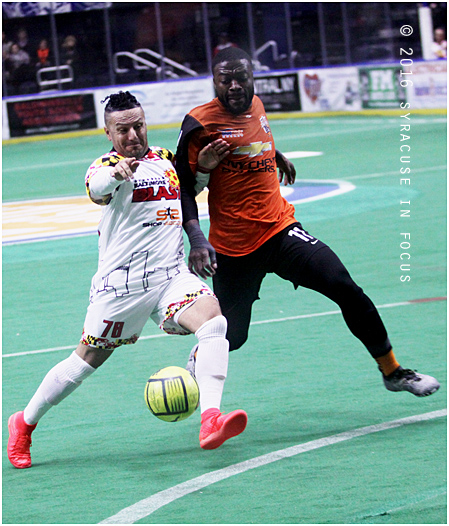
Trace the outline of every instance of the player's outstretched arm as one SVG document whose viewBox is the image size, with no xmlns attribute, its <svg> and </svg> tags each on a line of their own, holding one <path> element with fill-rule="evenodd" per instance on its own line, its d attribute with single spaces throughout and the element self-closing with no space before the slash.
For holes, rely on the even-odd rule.
<svg viewBox="0 0 449 526">
<path fill-rule="evenodd" d="M 139 163 L 135 158 L 125 158 L 112 167 L 103 167 L 96 171 L 90 176 L 88 171 L 86 186 L 88 186 L 88 191 L 89 195 L 94 202 L 98 204 L 107 204 L 107 202 L 101 202 L 105 199 L 110 198 L 111 194 L 126 180 L 127 181 L 132 180 Z"/>
<path fill-rule="evenodd" d="M 205 237 L 200 227 L 198 220 L 192 219 L 184 223 L 184 228 L 188 236 L 191 247 L 188 260 L 188 265 L 191 272 L 205 279 L 215 274 L 215 270 L 217 267 L 215 250 Z"/>
<path fill-rule="evenodd" d="M 276 160 L 277 166 L 279 170 L 279 181 L 281 184 L 283 180 L 286 187 L 289 184 L 294 184 L 296 176 L 296 170 L 292 162 L 287 159 L 279 150 L 276 150 Z"/>
</svg>

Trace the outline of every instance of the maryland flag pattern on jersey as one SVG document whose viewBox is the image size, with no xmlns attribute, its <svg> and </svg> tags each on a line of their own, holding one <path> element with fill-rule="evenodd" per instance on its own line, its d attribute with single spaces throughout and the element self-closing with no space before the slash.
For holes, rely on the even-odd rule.
<svg viewBox="0 0 449 526">
<path fill-rule="evenodd" d="M 163 160 L 167 160 L 173 163 L 174 161 L 174 155 L 170 150 L 160 147 L 156 147 L 152 146 L 149 150 L 147 157 L 152 158 L 157 157 Z"/>
<path fill-rule="evenodd" d="M 104 167 L 112 167 L 118 164 L 125 157 L 121 155 L 114 151 L 112 151 L 95 160 L 90 167 L 87 173 L 86 178 L 86 190 L 89 197 L 94 203 L 103 206 L 109 204 L 113 196 L 110 194 L 101 198 L 95 198 L 91 195 L 89 187 L 89 183 L 90 179 L 94 176 L 98 169 Z"/>
<path fill-rule="evenodd" d="M 119 163 L 124 157 L 119 154 L 115 152 L 112 152 L 107 155 L 100 158 L 95 161 L 94 165 L 99 166 L 97 165 L 104 166 L 110 166 L 112 167 Z"/>
<path fill-rule="evenodd" d="M 174 190 L 179 190 L 180 188 L 180 184 L 178 176 L 175 170 L 171 169 L 169 169 L 164 172 L 164 175 L 168 178 L 170 187 L 176 189 Z"/>
<path fill-rule="evenodd" d="M 176 328 L 164 325 L 169 320 L 181 309 L 186 305 L 190 303 L 203 295 L 208 296 L 216 297 L 214 293 L 208 288 L 202 287 L 200 290 L 190 293 L 185 294 L 184 299 L 178 302 L 169 305 L 166 311 L 164 320 L 160 326 L 160 328 L 169 334 L 186 335 L 191 333 L 180 326 Z"/>
</svg>

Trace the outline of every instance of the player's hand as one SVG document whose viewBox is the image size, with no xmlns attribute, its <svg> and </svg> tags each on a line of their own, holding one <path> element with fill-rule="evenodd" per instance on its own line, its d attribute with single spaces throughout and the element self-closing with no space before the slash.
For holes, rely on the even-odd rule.
<svg viewBox="0 0 449 526">
<path fill-rule="evenodd" d="M 189 255 L 188 262 L 189 269 L 192 273 L 205 279 L 214 275 L 217 267 L 215 249 L 207 242 L 210 247 L 192 248 Z"/>
<path fill-rule="evenodd" d="M 139 162 L 136 158 L 132 157 L 123 159 L 112 168 L 112 176 L 116 178 L 119 182 L 124 180 L 127 181 L 134 179 L 134 173 L 137 169 Z"/>
<path fill-rule="evenodd" d="M 231 145 L 222 139 L 217 139 L 206 146 L 199 152 L 198 159 L 198 168 L 203 170 L 212 171 L 230 152 L 229 146 Z"/>
<path fill-rule="evenodd" d="M 282 153 L 276 150 L 276 160 L 277 166 L 279 170 L 278 178 L 280 183 L 284 182 L 285 187 L 289 184 L 294 184 L 296 176 L 296 170 L 292 162 L 287 159 Z"/>
<path fill-rule="evenodd" d="M 184 228 L 189 238 L 190 246 L 191 247 L 188 262 L 189 269 L 192 273 L 205 279 L 214 275 L 217 267 L 216 258 L 216 253 L 213 247 L 205 237 L 200 227 L 198 220 L 194 219 L 188 221 L 184 224 Z"/>
</svg>

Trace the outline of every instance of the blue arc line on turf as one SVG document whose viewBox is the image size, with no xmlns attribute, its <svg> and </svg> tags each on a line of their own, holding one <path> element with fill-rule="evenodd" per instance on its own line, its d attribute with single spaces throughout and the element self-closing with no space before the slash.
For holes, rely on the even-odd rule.
<svg viewBox="0 0 449 526">
<path fill-rule="evenodd" d="M 340 314 L 341 310 L 335 310 L 333 311 L 327 311 L 319 313 L 315 313 L 299 315 L 287 317 L 255 321 L 250 322 L 250 326 L 296 320 L 332 315 Z M 75 344 L 70 346 L 63 346 L 38 350 L 26 351 L 16 353 L 4 354 L 3 353 L 2 358 L 6 358 L 23 356 L 53 352 L 64 350 L 74 349 L 79 344 Z M 447 297 L 436 297 L 434 298 L 429 298 L 410 300 L 401 302 L 385 304 L 376 306 L 377 309 L 388 308 L 438 301 L 446 301 Z M 164 337 L 168 337 L 169 335 L 164 333 L 139 337 L 139 341 Z"/>
<path fill-rule="evenodd" d="M 265 465 L 306 452 L 332 445 L 358 437 L 366 436 L 370 434 L 443 417 L 447 415 L 447 409 L 435 411 L 360 428 L 315 440 L 276 451 L 211 472 L 205 474 L 157 493 L 126 508 L 114 515 L 100 522 L 99 524 L 132 524 L 150 515 L 166 505 L 189 494 L 228 478 Z"/>
</svg>

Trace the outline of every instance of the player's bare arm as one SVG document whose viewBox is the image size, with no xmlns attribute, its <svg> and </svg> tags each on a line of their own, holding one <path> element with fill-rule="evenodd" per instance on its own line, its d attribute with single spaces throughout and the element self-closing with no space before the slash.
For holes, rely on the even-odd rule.
<svg viewBox="0 0 449 526">
<path fill-rule="evenodd" d="M 192 273 L 205 279 L 214 275 L 217 267 L 215 250 L 205 237 L 200 227 L 198 220 L 194 219 L 191 219 L 184 224 L 184 228 L 189 238 L 191 247 L 188 260 L 188 264 L 189 268 Z"/>
<path fill-rule="evenodd" d="M 230 145 L 225 140 L 221 139 L 217 139 L 206 146 L 199 152 L 198 157 L 198 167 L 199 171 L 210 171 L 217 167 L 220 162 L 230 153 Z"/>
<path fill-rule="evenodd" d="M 280 183 L 284 182 L 285 187 L 289 184 L 294 184 L 296 176 L 296 170 L 292 162 L 287 159 L 279 150 L 276 150 L 276 160 L 277 166 L 279 170 L 279 174 L 278 175 Z"/>
</svg>

